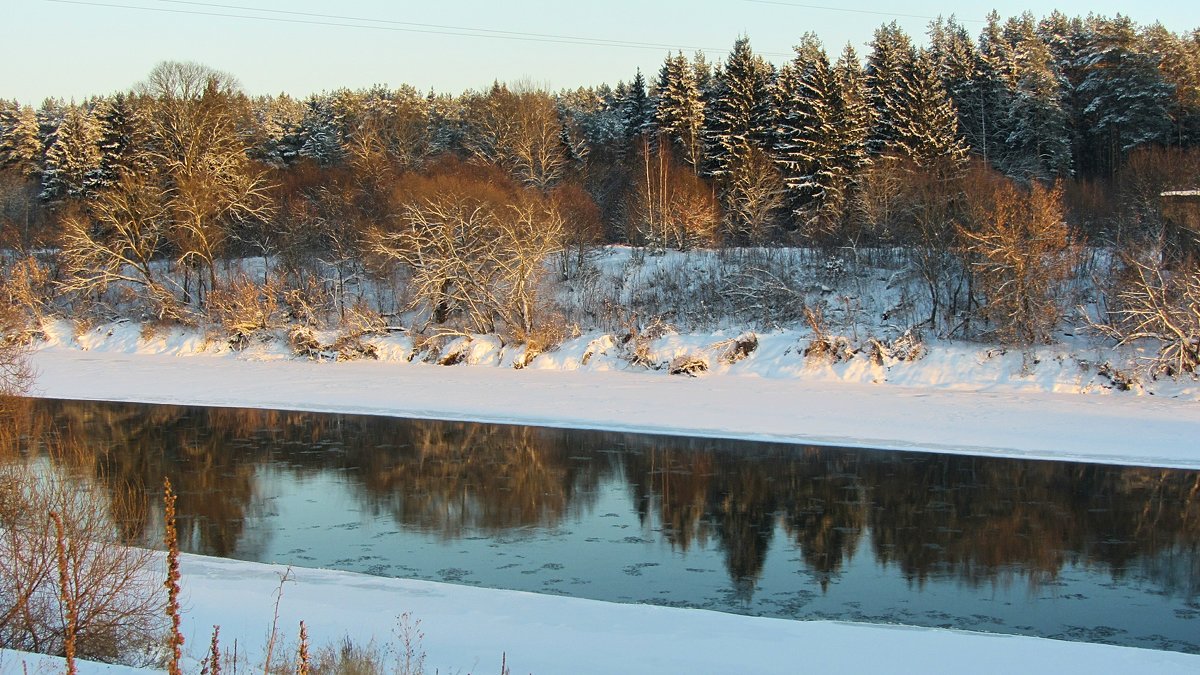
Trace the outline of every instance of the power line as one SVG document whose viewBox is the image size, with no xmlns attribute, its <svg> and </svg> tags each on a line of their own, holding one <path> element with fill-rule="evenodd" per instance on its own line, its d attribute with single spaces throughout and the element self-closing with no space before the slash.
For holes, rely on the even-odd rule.
<svg viewBox="0 0 1200 675">
<path fill-rule="evenodd" d="M 723 49 L 599 38 L 499 30 L 435 24 L 427 24 L 361 17 L 254 8 L 245 6 L 175 0 L 158 0 L 172 4 L 190 5 L 215 9 L 287 15 L 306 18 L 289 18 L 285 16 L 261 16 L 250 14 L 234 14 L 222 11 L 154 7 L 88 0 L 44 0 L 47 2 L 104 8 L 236 19 L 279 23 L 350 28 L 459 37 L 469 37 L 543 43 L 652 50 L 675 50 L 728 52 Z M 763 52 L 767 55 L 786 56 L 791 54 Z"/>
<path fill-rule="evenodd" d="M 936 20 L 942 17 L 909 14 L 838 7 L 795 3 L 776 0 L 743 0 L 743 1 L 757 4 L 781 6 L 839 12 L 884 16 L 888 17 L 911 18 L 929 20 Z M 971 19 L 956 19 L 961 22 L 978 23 L 987 23 L 983 20 Z"/>
</svg>

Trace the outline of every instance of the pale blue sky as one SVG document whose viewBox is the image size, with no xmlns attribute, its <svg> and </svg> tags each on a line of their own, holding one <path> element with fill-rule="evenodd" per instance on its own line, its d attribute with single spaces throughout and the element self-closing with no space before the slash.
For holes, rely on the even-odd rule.
<svg viewBox="0 0 1200 675">
<path fill-rule="evenodd" d="M 862 53 L 877 25 L 894 19 L 913 36 L 922 39 L 931 16 L 955 14 L 976 35 L 986 13 L 995 8 L 1004 18 L 1028 10 L 1041 17 L 1056 7 L 1069 15 L 1124 13 L 1140 23 L 1159 21 L 1175 32 L 1200 27 L 1200 18 L 1183 4 L 1069 0 L 1054 4 L 961 0 L 869 1 L 851 4 L 830 0 L 717 0 L 708 1 L 662 0 L 555 1 L 449 0 L 413 2 L 374 0 L 215 0 L 188 2 L 173 0 L 4 0 L 0 30 L 0 60 L 6 71 L 0 79 L 0 97 L 37 105 L 47 95 L 79 99 L 129 88 L 161 60 L 194 60 L 236 75 L 250 94 L 286 92 L 298 96 L 342 86 L 356 88 L 381 83 L 456 93 L 502 80 L 526 79 L 556 88 L 629 80 L 639 65 L 648 76 L 656 72 L 669 48 L 562 44 L 553 35 L 691 48 L 703 47 L 711 60 L 719 60 L 740 33 L 749 34 L 753 48 L 778 64 L 787 59 L 791 47 L 806 30 L 817 33 L 832 53 L 849 41 Z M 361 24 L 365 22 L 301 15 L 296 12 L 448 27 L 374 23 L 385 28 L 355 28 L 329 24 Z M 461 28 L 516 32 L 519 39 L 463 36 Z M 277 12 L 257 14 L 273 21 L 214 15 L 251 15 L 250 7 Z"/>
</svg>

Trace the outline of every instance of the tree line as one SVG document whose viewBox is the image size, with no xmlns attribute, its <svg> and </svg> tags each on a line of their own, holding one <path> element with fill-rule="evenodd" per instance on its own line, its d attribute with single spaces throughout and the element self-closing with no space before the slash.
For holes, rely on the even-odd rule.
<svg viewBox="0 0 1200 675">
<path fill-rule="evenodd" d="M 802 35 L 792 60 L 777 67 L 753 52 L 747 37 L 739 38 L 723 62 L 671 53 L 649 82 L 639 70 L 629 82 L 552 92 L 521 82 L 456 95 L 380 86 L 308 96 L 246 96 L 232 76 L 192 63 L 163 63 L 131 91 L 69 103 L 51 98 L 39 107 L 0 105 L 0 208 L 5 248 L 22 251 L 52 248 L 54 289 L 74 302 L 107 303 L 116 284 L 149 314 L 176 320 L 231 300 L 217 263 L 254 254 L 272 259 L 282 295 L 320 280 L 337 299 L 333 311 L 346 316 L 345 288 L 368 278 L 401 278 L 409 308 L 420 307 L 428 323 L 530 339 L 549 314 L 537 288 L 547 257 L 560 254 L 559 273 L 569 276 L 592 244 L 616 241 L 655 250 L 717 246 L 904 247 L 928 292 L 929 325 L 943 334 L 962 329 L 972 316 L 1003 340 L 1026 344 L 1045 341 L 1065 310 L 1058 287 L 1074 270 L 1081 244 L 1115 250 L 1112 278 L 1157 283 L 1154 276 L 1130 274 L 1139 264 L 1168 272 L 1157 288 L 1171 303 L 1198 291 L 1191 239 L 1171 238 L 1159 195 L 1165 190 L 1195 188 L 1200 178 L 1200 32 L 1176 34 L 1157 24 L 1140 27 L 1126 17 L 1069 17 L 1057 12 L 1043 18 L 990 16 L 977 38 L 953 19 L 931 22 L 924 47 L 893 23 L 878 27 L 863 60 L 849 44 L 832 59 L 815 34 Z M 253 296 L 272 280 L 253 281 Z"/>
</svg>

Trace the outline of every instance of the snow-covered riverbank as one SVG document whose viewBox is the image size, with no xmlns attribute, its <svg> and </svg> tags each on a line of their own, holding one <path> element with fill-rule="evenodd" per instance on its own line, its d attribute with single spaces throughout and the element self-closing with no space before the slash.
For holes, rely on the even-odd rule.
<svg viewBox="0 0 1200 675">
<path fill-rule="evenodd" d="M 329 411 L 722 437 L 1185 468 L 1200 468 L 1200 405 L 1190 396 L 1137 396 L 1127 392 L 1100 394 L 1060 393 L 983 380 L 934 379 L 938 371 L 877 384 L 820 370 L 779 373 L 759 363 L 783 358 L 768 352 L 780 348 L 766 341 L 740 370 L 717 370 L 697 378 L 669 376 L 664 372 L 574 367 L 570 349 L 545 355 L 523 370 L 485 365 L 450 367 L 396 360 L 323 363 L 284 358 L 272 352 L 211 353 L 183 338 L 139 340 L 135 327 L 125 327 L 130 335 L 44 345 L 32 358 L 39 375 L 32 394 L 45 397 Z M 954 355 L 937 356 L 951 368 Z"/>
<path fill-rule="evenodd" d="M 615 369 L 579 369 L 547 361 L 544 368 L 448 367 L 400 361 L 319 363 L 255 354 L 214 353 L 184 344 L 108 338 L 88 344 L 59 342 L 41 347 L 32 358 L 39 377 L 33 394 L 46 397 L 298 409 L 628 430 L 1143 465 L 1200 468 L 1200 406 L 1190 397 L 1064 394 L 968 382 L 942 385 L 874 384 L 821 375 L 779 377 L 720 371 L 697 378 Z M 706 611 L 620 604 L 298 568 L 284 588 L 280 625 L 290 641 L 303 618 L 315 643 L 333 644 L 349 633 L 359 642 L 393 643 L 397 616 L 407 611 L 420 622 L 428 671 L 497 673 L 504 653 L 512 672 L 791 673 L 799 668 L 840 672 L 1163 673 L 1200 671 L 1200 657 L 1176 653 L 947 630 L 753 618 Z M 236 640 L 252 664 L 264 645 L 282 567 L 189 556 L 185 558 L 186 632 L 193 667 L 204 651 L 212 625 L 219 624 L 224 645 Z M 0 654 L 0 672 L 22 672 L 22 655 Z M 40 660 L 43 673 L 62 666 Z"/>
<path fill-rule="evenodd" d="M 338 644 L 346 634 L 363 646 L 372 640 L 395 647 L 398 616 L 407 611 L 423 635 L 417 650 L 425 652 L 425 672 L 499 673 L 502 655 L 513 673 L 555 674 L 560 673 L 789 673 L 802 672 L 951 674 L 972 673 L 1154 673 L 1162 675 L 1200 671 L 1200 656 L 1122 647 L 936 629 L 747 617 L 708 611 L 621 604 L 322 570 L 293 569 L 281 592 L 278 652 L 293 653 L 299 621 L 304 620 L 313 644 Z M 184 631 L 191 672 L 199 671 L 197 659 L 205 653 L 213 625 L 220 625 L 222 644 L 231 651 L 235 638 L 251 672 L 255 670 L 272 623 L 275 597 L 284 567 L 184 555 L 182 564 L 185 616 Z M 22 673 L 22 660 L 30 658 L 29 673 L 59 671 L 62 665 L 54 660 L 0 652 L 0 673 Z M 81 672 L 126 672 L 85 668 Z"/>
</svg>

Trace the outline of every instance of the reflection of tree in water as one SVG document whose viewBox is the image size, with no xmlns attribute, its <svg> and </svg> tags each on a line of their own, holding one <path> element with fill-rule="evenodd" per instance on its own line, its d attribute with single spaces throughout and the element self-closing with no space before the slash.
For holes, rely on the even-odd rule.
<svg viewBox="0 0 1200 675">
<path fill-rule="evenodd" d="M 154 543 L 159 535 L 150 522 L 161 523 L 161 506 L 157 504 L 164 475 L 170 477 L 176 489 L 181 544 L 186 550 L 226 556 L 240 548 L 252 555 L 257 548 L 242 539 L 245 518 L 255 505 L 256 487 L 253 462 L 237 457 L 237 449 L 221 426 L 198 424 L 193 409 L 173 406 L 135 406 L 103 403 L 46 401 L 32 408 L 27 428 L 36 433 L 53 433 L 87 451 L 75 453 L 71 460 L 100 479 L 110 490 L 123 496 L 114 503 L 144 505 L 150 495 L 151 508 L 116 514 L 125 527 L 127 540 Z"/>
<path fill-rule="evenodd" d="M 840 574 L 868 532 L 876 560 L 896 566 L 914 584 L 942 576 L 977 585 L 1024 577 L 1035 583 L 1055 578 L 1066 564 L 1097 566 L 1118 577 L 1130 570 L 1148 577 L 1169 594 L 1195 595 L 1200 564 L 1200 473 L 1062 463 L 813 448 L 688 439 L 291 412 L 42 401 L 14 411 L 8 432 L 0 433 L 0 447 L 27 453 L 52 434 L 59 445 L 82 448 L 66 458 L 77 470 L 142 499 L 129 499 L 129 539 L 155 538 L 162 514 L 157 502 L 164 474 L 177 486 L 184 542 L 193 551 L 255 558 L 266 542 L 246 541 L 246 521 L 265 509 L 258 473 L 264 464 L 303 477 L 336 470 L 369 509 L 392 515 L 399 524 L 453 538 L 476 530 L 501 534 L 513 528 L 550 527 L 593 507 L 600 484 L 622 475 L 644 525 L 659 523 L 665 540 L 679 550 L 714 545 L 723 553 L 736 593 L 749 600 L 778 527 L 798 547 L 804 567 L 824 585 Z M 151 495 L 151 515 L 135 506 Z"/>
<path fill-rule="evenodd" d="M 495 533 L 522 527 L 552 527 L 569 515 L 592 506 L 599 482 L 607 473 L 598 461 L 576 461 L 571 458 L 588 454 L 569 440 L 571 432 L 520 427 L 416 420 L 399 423 L 389 420 L 390 442 L 348 451 L 340 463 L 362 483 L 362 497 L 372 509 L 390 512 L 399 524 L 454 537 L 480 530 Z"/>
<path fill-rule="evenodd" d="M 860 476 L 860 455 L 855 453 L 834 452 L 808 448 L 802 457 L 785 463 L 776 479 L 782 494 L 782 515 L 784 528 L 800 549 L 802 558 L 810 571 L 814 572 L 823 590 L 854 554 L 866 525 L 868 491 Z"/>
</svg>

